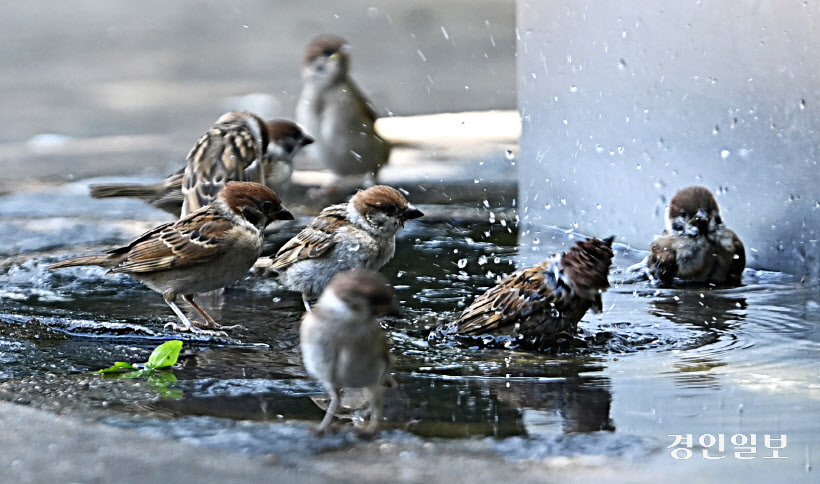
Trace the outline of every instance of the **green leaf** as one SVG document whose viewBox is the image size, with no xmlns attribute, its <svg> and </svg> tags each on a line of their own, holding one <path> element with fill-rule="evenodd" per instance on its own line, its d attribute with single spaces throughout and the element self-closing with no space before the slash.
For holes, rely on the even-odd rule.
<svg viewBox="0 0 820 484">
<path fill-rule="evenodd" d="M 152 352 L 146 365 L 146 369 L 155 369 L 167 367 L 174 365 L 177 361 L 182 348 L 183 342 L 179 340 L 170 340 L 160 345 Z"/>
<path fill-rule="evenodd" d="M 138 369 L 130 363 L 126 362 L 115 362 L 113 366 L 104 369 L 100 369 L 97 373 L 106 373 L 121 372 L 127 370 L 133 370 Z"/>
</svg>

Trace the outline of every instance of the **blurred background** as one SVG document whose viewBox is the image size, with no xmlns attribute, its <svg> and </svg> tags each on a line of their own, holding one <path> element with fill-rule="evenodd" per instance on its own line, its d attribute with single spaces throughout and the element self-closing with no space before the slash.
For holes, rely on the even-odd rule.
<svg viewBox="0 0 820 484">
<path fill-rule="evenodd" d="M 352 44 L 352 75 L 383 116 L 495 109 L 516 109 L 514 4 L 512 0 L 380 2 L 348 1 L 278 2 L 245 0 L 221 2 L 134 2 L 54 1 L 4 2 L 0 7 L 0 60 L 4 73 L 0 86 L 4 129 L 0 134 L 0 164 L 7 175 L 0 180 L 0 192 L 18 188 L 20 180 L 54 181 L 105 175 L 163 175 L 178 168 L 195 140 L 226 110 L 252 109 L 264 117 L 291 117 L 300 86 L 299 70 L 305 44 L 317 34 L 334 33 L 344 37 Z"/>
</svg>

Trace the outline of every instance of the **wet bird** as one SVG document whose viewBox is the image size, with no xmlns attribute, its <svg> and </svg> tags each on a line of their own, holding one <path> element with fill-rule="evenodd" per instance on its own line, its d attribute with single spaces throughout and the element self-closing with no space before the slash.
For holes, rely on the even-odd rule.
<svg viewBox="0 0 820 484">
<path fill-rule="evenodd" d="M 282 207 L 280 200 L 271 190 L 257 183 L 245 182 L 229 182 L 218 194 L 216 200 L 173 223 L 163 224 L 143 234 L 125 246 L 113 249 L 104 254 L 72 258 L 49 266 L 49 270 L 75 266 L 94 265 L 109 269 L 109 274 L 125 273 L 147 285 L 151 289 L 162 294 L 165 301 L 181 321 L 181 326 L 170 322 L 165 326 L 181 331 L 215 334 L 221 333 L 198 328 L 219 329 L 231 329 L 216 323 L 194 300 L 194 294 L 223 288 L 241 279 L 256 261 L 262 251 L 262 234 L 265 227 L 274 220 L 293 220 L 291 213 Z M 177 296 L 181 296 L 192 308 L 204 318 L 205 323 L 191 322 L 176 305 Z"/>
<path fill-rule="evenodd" d="M 244 171 L 243 180 L 261 183 L 278 193 L 287 188 L 292 172 L 292 162 L 294 157 L 302 147 L 313 143 L 313 138 L 305 134 L 297 124 L 289 120 L 275 119 L 264 123 L 270 141 L 260 163 L 251 163 Z M 186 167 L 182 168 L 158 183 L 138 184 L 96 184 L 89 187 L 91 197 L 96 198 L 129 197 L 140 199 L 177 217 L 181 214 L 184 197 L 182 192 L 183 180 Z M 197 143 L 214 143 L 219 137 L 218 131 L 209 130 Z M 189 155 L 189 160 L 196 152 L 192 151 Z"/>
<path fill-rule="evenodd" d="M 327 187 L 330 188 L 339 183 L 339 179 L 345 177 L 366 177 L 370 184 L 375 183 L 380 169 L 388 161 L 391 145 L 374 130 L 377 116 L 373 107 L 349 75 L 350 45 L 342 38 L 331 35 L 322 35 L 312 40 L 307 48 L 301 71 L 302 77 L 302 90 L 296 106 L 296 119 L 317 142 L 305 152 L 319 161 L 336 177 Z"/>
<path fill-rule="evenodd" d="M 505 277 L 496 285 L 477 298 L 459 317 L 444 330 L 447 334 L 509 336 L 522 339 L 522 346 L 533 349 L 547 349 L 561 340 L 575 334 L 580 320 L 589 309 L 599 313 L 602 309 L 601 294 L 609 288 L 608 275 L 613 255 L 611 247 L 613 236 L 603 240 L 592 238 L 577 242 L 569 251 L 554 256 L 538 265 L 517 271 Z"/>
<path fill-rule="evenodd" d="M 352 269 L 369 269 L 378 270 L 392 258 L 395 252 L 395 234 L 410 220 L 423 216 L 422 212 L 409 203 L 399 191 L 389 186 L 378 185 L 357 192 L 346 204 L 333 205 L 326 208 L 303 230 L 280 248 L 273 258 L 262 258 L 253 266 L 269 274 L 276 274 L 287 289 L 301 293 L 306 306 L 309 310 L 309 300 L 318 297 L 335 274 Z"/>
<path fill-rule="evenodd" d="M 318 434 L 328 430 L 339 403 L 339 391 L 344 388 L 364 388 L 370 399 L 370 419 L 367 430 L 370 434 L 377 430 L 381 417 L 384 389 L 395 387 L 396 383 L 390 373 L 390 360 L 386 336 L 376 317 L 397 314 L 397 306 L 393 289 L 383 275 L 369 270 L 352 270 L 335 275 L 322 293 L 313 310 L 304 314 L 300 329 L 300 340 L 303 362 L 309 374 L 322 382 L 330 395 L 331 400 L 323 420 L 317 429 Z"/>
<path fill-rule="evenodd" d="M 724 225 L 717 202 L 712 194 L 707 188 L 699 186 L 689 186 L 678 191 L 670 202 L 666 214 L 666 230 L 651 244 L 646 264 L 646 272 L 649 278 L 664 285 L 672 284 L 675 278 L 683 280 L 719 284 L 740 285 L 742 273 L 745 267 L 745 249 L 738 236 Z"/>
</svg>

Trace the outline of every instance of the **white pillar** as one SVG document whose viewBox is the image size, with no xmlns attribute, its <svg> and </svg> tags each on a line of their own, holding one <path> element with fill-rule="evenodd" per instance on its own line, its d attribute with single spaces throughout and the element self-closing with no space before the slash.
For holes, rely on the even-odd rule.
<svg viewBox="0 0 820 484">
<path fill-rule="evenodd" d="M 523 120 L 519 166 L 520 206 L 529 208 L 522 216 L 525 228 L 552 225 L 567 228 L 577 224 L 579 232 L 602 236 L 617 234 L 617 239 L 645 249 L 663 228 L 663 207 L 677 189 L 694 184 L 705 185 L 717 195 L 725 222 L 745 241 L 749 266 L 818 276 L 818 228 L 820 224 L 820 149 L 820 3 L 783 0 L 596 1 L 591 2 L 517 1 L 518 104 Z"/>
</svg>

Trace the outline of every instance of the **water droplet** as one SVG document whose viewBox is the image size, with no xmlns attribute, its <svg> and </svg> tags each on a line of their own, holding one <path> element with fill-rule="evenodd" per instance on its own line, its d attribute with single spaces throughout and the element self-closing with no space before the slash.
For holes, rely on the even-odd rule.
<svg viewBox="0 0 820 484">
<path fill-rule="evenodd" d="M 440 26 L 442 34 L 446 40 L 449 40 L 449 35 L 447 31 L 444 26 Z"/>
<path fill-rule="evenodd" d="M 618 146 L 617 148 L 618 154 L 624 154 L 624 152 L 625 150 L 623 146 Z"/>
<path fill-rule="evenodd" d="M 800 109 L 803 110 L 804 110 L 806 106 L 806 102 L 805 99 L 801 99 L 800 104 Z"/>
<path fill-rule="evenodd" d="M 563 119 L 563 123 L 564 125 L 568 125 L 568 121 L 567 119 Z"/>
<path fill-rule="evenodd" d="M 491 223 L 495 223 L 496 221 L 496 217 L 494 213 L 495 212 L 490 212 L 489 217 L 489 222 Z"/>
<path fill-rule="evenodd" d="M 600 210 L 602 207 L 603 206 L 599 203 L 596 203 L 596 208 Z"/>
<path fill-rule="evenodd" d="M 426 62 L 427 60 L 425 56 L 421 50 L 419 49 L 418 48 L 417 53 L 418 55 L 423 62 Z"/>
<path fill-rule="evenodd" d="M 499 264 L 501 261 L 500 257 L 494 257 L 493 261 L 495 264 Z"/>
<path fill-rule="evenodd" d="M 570 92 L 572 93 L 576 93 L 578 92 L 578 88 L 574 85 L 573 84 L 570 88 Z"/>
<path fill-rule="evenodd" d="M 485 255 L 481 255 L 478 259 L 477 261 L 480 266 L 482 266 L 488 263 L 488 259 Z"/>
<path fill-rule="evenodd" d="M 536 237 L 537 238 L 534 238 L 532 243 L 534 244 L 532 245 L 536 245 L 540 244 L 540 239 Z"/>
<path fill-rule="evenodd" d="M 479 184 L 480 182 L 480 180 L 478 179 L 474 179 L 474 182 L 475 184 Z"/>
<path fill-rule="evenodd" d="M 721 151 L 720 154 L 721 159 L 726 160 L 730 155 L 731 154 L 729 150 L 724 149 L 724 150 Z"/>
<path fill-rule="evenodd" d="M 546 210 L 550 210 L 552 205 L 550 203 L 546 203 L 544 206 L 545 211 Z"/>
<path fill-rule="evenodd" d="M 370 7 L 367 11 L 367 15 L 372 19 L 377 17 L 379 12 L 377 8 L 375 7 Z"/>
<path fill-rule="evenodd" d="M 605 150 L 600 144 L 597 144 L 595 148 L 596 153 L 601 154 L 602 154 L 606 151 Z"/>
<path fill-rule="evenodd" d="M 468 260 L 465 258 L 458 260 L 457 264 L 460 269 L 464 269 L 467 266 Z"/>
<path fill-rule="evenodd" d="M 516 157 L 511 149 L 507 149 L 505 152 L 505 157 L 506 155 L 507 160 L 512 160 Z"/>
<path fill-rule="evenodd" d="M 643 169 L 642 168 L 642 165 L 639 163 L 636 164 L 636 169 L 639 170 Z"/>
<path fill-rule="evenodd" d="M 491 207 L 490 206 L 489 201 L 485 199 L 484 201 L 483 199 L 483 205 L 487 208 Z"/>
<path fill-rule="evenodd" d="M 716 124 L 713 130 L 712 134 L 715 135 L 719 134 L 719 126 L 717 125 Z"/>
</svg>

